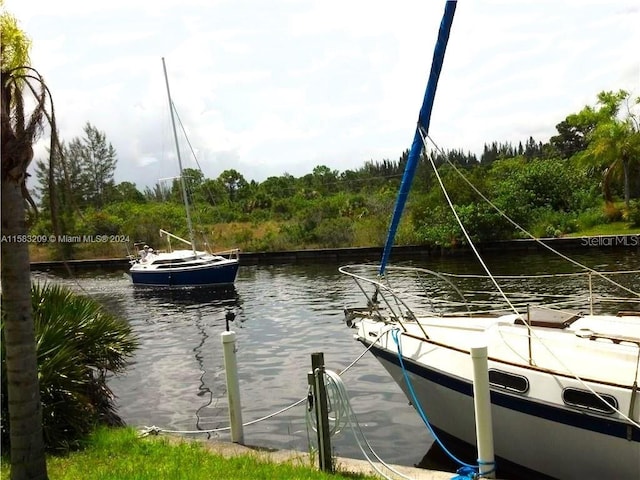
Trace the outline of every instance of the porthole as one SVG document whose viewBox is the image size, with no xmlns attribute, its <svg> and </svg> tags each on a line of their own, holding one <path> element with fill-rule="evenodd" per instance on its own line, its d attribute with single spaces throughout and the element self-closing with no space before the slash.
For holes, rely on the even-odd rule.
<svg viewBox="0 0 640 480">
<path fill-rule="evenodd" d="M 529 383 L 527 378 L 523 376 L 495 369 L 489 369 L 489 381 L 492 386 L 519 393 L 526 393 L 529 389 Z"/>
<path fill-rule="evenodd" d="M 562 393 L 563 401 L 568 405 L 580 408 L 609 414 L 613 413 L 618 407 L 618 403 L 615 397 L 611 396 L 611 395 L 599 393 L 598 396 L 589 391 L 573 388 L 565 388 Z"/>
</svg>

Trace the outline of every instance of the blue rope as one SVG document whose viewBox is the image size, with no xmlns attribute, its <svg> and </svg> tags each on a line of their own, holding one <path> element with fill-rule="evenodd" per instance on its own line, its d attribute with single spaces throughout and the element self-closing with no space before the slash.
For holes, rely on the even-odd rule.
<svg viewBox="0 0 640 480">
<path fill-rule="evenodd" d="M 400 329 L 392 329 L 391 333 L 397 347 L 398 353 L 398 357 L 402 370 L 405 383 L 410 393 L 411 399 L 419 414 L 423 422 L 426 426 L 437 443 L 448 456 L 462 467 L 457 470 L 458 476 L 452 478 L 455 480 L 459 480 L 467 478 L 479 478 L 479 466 L 484 465 L 493 464 L 490 462 L 479 462 L 479 465 L 473 465 L 465 463 L 453 455 L 443 444 L 434 431 L 418 400 L 404 364 L 401 344 L 399 340 Z M 491 472 L 485 472 L 484 474 L 492 473 L 493 469 Z"/>
</svg>

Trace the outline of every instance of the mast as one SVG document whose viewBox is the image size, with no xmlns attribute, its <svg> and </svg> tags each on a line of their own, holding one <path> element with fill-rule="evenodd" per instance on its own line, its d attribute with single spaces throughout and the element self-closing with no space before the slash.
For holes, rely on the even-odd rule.
<svg viewBox="0 0 640 480">
<path fill-rule="evenodd" d="M 178 161 L 182 195 L 186 213 L 186 217 L 190 240 L 192 249 L 195 255 L 196 252 L 195 239 L 193 227 L 191 219 L 187 193 L 186 189 L 186 185 L 183 174 L 183 169 L 179 145 L 174 115 L 174 109 L 170 91 L 166 66 L 164 57 L 162 57 L 162 61 L 165 80 L 170 110 L 171 119 L 175 143 Z"/>
<path fill-rule="evenodd" d="M 451 26 L 457 3 L 455 0 L 447 0 L 441 22 L 432 62 L 430 74 L 419 116 L 415 133 L 392 218 L 380 265 L 379 275 L 383 277 L 385 269 L 394 241 L 395 236 L 411 185 L 423 146 L 422 135 L 428 135 L 431 114 L 437 85 L 443 62 Z"/>
</svg>

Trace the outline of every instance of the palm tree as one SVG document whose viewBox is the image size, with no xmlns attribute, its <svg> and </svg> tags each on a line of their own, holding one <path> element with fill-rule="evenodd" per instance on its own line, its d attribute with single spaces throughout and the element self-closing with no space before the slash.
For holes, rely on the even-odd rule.
<svg viewBox="0 0 640 480">
<path fill-rule="evenodd" d="M 106 382 L 107 375 L 118 374 L 124 370 L 127 358 L 132 355 L 138 343 L 130 325 L 125 321 L 109 313 L 97 302 L 91 298 L 76 294 L 63 286 L 52 284 L 34 284 L 31 293 L 37 349 L 39 385 L 43 416 L 43 427 L 46 449 L 51 450 L 65 450 L 79 446 L 81 442 L 97 423 L 116 425 L 123 424 L 115 411 L 114 397 Z M 4 430 L 7 408 L 4 398 L 1 407 L 3 423 L 2 440 L 3 449 L 10 442 Z M 5 359 L 3 347 L 2 364 L 4 374 Z M 5 375 L 1 375 L 4 389 Z"/>
<path fill-rule="evenodd" d="M 48 479 L 42 429 L 42 415 L 38 384 L 36 351 L 30 289 L 31 285 L 28 244 L 24 241 L 28 232 L 25 217 L 25 206 L 34 204 L 26 189 L 27 168 L 33 157 L 33 145 L 45 119 L 52 119 L 47 110 L 48 91 L 42 77 L 28 65 L 29 40 L 19 28 L 14 17 L 3 11 L 0 17 L 1 66 L 0 71 L 1 176 L 1 234 L 3 239 L 0 253 L 3 308 L 2 324 L 6 351 L 7 385 L 11 446 L 11 480 L 28 479 Z M 32 102 L 26 101 L 29 96 L 34 97 Z M 52 133 L 52 142 L 57 139 Z M 24 111 L 29 104 L 29 111 Z"/>
<path fill-rule="evenodd" d="M 578 154 L 581 160 L 603 171 L 603 179 L 602 183 L 604 200 L 609 203 L 613 202 L 612 187 L 615 182 L 622 182 L 626 209 L 630 208 L 630 173 L 633 166 L 640 163 L 640 132 L 638 116 L 634 114 L 630 105 L 630 94 L 623 90 L 616 92 L 601 92 L 598 96 L 598 102 L 602 107 L 596 111 L 587 107 L 579 115 L 590 113 L 596 119 L 595 128 L 587 135 L 588 144 L 585 150 Z M 626 112 L 620 115 L 620 109 L 623 104 L 627 106 Z M 640 99 L 635 99 L 635 105 L 640 105 Z"/>
<path fill-rule="evenodd" d="M 631 129 L 632 122 L 627 121 L 620 123 L 612 123 L 599 126 L 594 132 L 592 149 L 594 155 L 611 160 L 603 175 L 603 188 L 606 201 L 612 202 L 611 185 L 614 181 L 622 181 L 626 209 L 630 208 L 630 174 L 632 162 L 640 163 L 640 132 Z"/>
</svg>

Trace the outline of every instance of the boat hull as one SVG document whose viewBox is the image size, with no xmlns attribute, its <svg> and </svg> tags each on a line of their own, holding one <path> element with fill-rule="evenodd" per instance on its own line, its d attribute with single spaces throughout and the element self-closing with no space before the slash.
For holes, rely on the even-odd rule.
<svg viewBox="0 0 640 480">
<path fill-rule="evenodd" d="M 614 418 L 587 414 L 565 407 L 491 389 L 494 448 L 496 457 L 506 459 L 510 463 L 554 478 L 567 479 L 601 478 L 640 479 L 640 431 Z M 472 384 L 469 380 L 405 358 L 403 362 L 419 403 L 433 426 L 460 441 L 474 446 L 476 442 Z M 405 382 L 401 365 L 396 353 L 373 345 L 371 351 L 411 400 L 411 395 Z"/>
<path fill-rule="evenodd" d="M 130 270 L 131 281 L 135 285 L 160 286 L 197 286 L 230 285 L 234 284 L 237 274 L 239 266 L 239 261 L 231 261 L 226 263 L 211 265 L 201 265 L 192 267 L 180 268 L 175 268 L 160 270 Z"/>
</svg>

